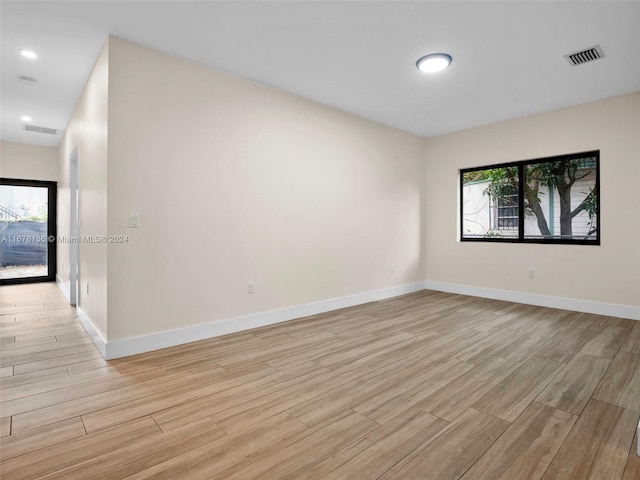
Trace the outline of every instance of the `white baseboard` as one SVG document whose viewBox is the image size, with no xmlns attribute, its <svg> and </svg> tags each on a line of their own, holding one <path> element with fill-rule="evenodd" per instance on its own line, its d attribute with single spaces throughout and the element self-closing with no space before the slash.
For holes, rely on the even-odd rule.
<svg viewBox="0 0 640 480">
<path fill-rule="evenodd" d="M 77 306 L 78 317 L 105 359 L 109 360 L 238 332 L 344 308 L 390 298 L 427 289 L 546 307 L 640 320 L 640 308 L 629 306 L 549 296 L 428 280 L 419 282 L 310 303 L 282 309 L 263 312 L 167 331 L 131 338 L 107 342 L 83 310 Z"/>
<path fill-rule="evenodd" d="M 100 353 L 105 359 L 108 359 L 107 354 L 107 348 L 106 350 L 107 343 L 104 338 L 101 332 L 96 328 L 94 324 L 84 310 L 80 306 L 76 306 L 76 313 L 81 323 L 93 342 Z"/>
<path fill-rule="evenodd" d="M 425 289 L 422 281 L 373 291 L 320 301 L 277 310 L 262 312 L 223 320 L 215 322 L 126 339 L 106 342 L 98 335 L 103 343 L 104 357 L 108 360 L 169 347 L 228 334 L 326 312 L 419 291 Z M 94 330 L 93 324 L 89 323 Z"/>
<path fill-rule="evenodd" d="M 534 294 L 459 284 L 426 280 L 423 285 L 427 289 L 493 299 L 519 303 L 602 315 L 624 318 L 635 320 L 640 320 L 640 308 L 631 306 L 590 301 Z"/>
<path fill-rule="evenodd" d="M 70 303 L 70 292 L 69 288 L 58 274 L 56 274 L 56 283 L 58 287 L 61 291 L 68 303 Z"/>
</svg>

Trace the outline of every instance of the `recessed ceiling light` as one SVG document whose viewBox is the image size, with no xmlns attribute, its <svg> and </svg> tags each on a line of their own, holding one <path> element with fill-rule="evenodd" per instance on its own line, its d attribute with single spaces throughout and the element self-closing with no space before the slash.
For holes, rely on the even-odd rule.
<svg viewBox="0 0 640 480">
<path fill-rule="evenodd" d="M 30 59 L 36 59 L 38 55 L 37 54 L 37 53 L 31 50 L 23 49 L 21 49 L 20 52 L 23 57 Z"/>
<path fill-rule="evenodd" d="M 416 62 L 416 66 L 420 71 L 428 73 L 432 73 L 441 71 L 445 69 L 450 65 L 452 61 L 452 57 L 450 55 L 443 53 L 434 53 L 422 57 Z"/>
<path fill-rule="evenodd" d="M 33 119 L 29 116 L 24 115 L 26 116 L 21 116 L 21 120 L 24 122 L 31 122 L 32 120 Z"/>
</svg>

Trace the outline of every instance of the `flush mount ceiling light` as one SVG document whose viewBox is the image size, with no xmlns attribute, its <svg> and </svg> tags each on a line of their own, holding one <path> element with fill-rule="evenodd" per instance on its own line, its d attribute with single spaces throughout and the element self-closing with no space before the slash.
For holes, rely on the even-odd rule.
<svg viewBox="0 0 640 480">
<path fill-rule="evenodd" d="M 421 57 L 416 63 L 416 67 L 421 71 L 427 73 L 433 73 L 441 71 L 449 67 L 452 61 L 452 57 L 450 55 L 443 53 L 434 53 Z"/>
<path fill-rule="evenodd" d="M 33 119 L 29 116 L 25 115 L 20 117 L 23 122 L 31 122 L 32 120 Z"/>
<path fill-rule="evenodd" d="M 30 59 L 36 59 L 38 55 L 37 54 L 37 53 L 31 50 L 23 49 L 21 49 L 20 52 L 23 57 Z"/>
</svg>

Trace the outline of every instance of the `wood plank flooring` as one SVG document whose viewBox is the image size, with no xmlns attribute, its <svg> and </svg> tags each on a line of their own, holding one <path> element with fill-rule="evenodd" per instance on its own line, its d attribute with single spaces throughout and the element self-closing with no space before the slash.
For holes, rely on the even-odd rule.
<svg viewBox="0 0 640 480">
<path fill-rule="evenodd" d="M 640 476 L 636 429 L 640 415 L 640 322 L 427 291 L 108 362 L 101 358 L 54 283 L 2 287 L 0 298 L 0 474 L 3 480 L 21 479 L 298 479 L 545 480 L 568 479 L 638 480 Z"/>
</svg>

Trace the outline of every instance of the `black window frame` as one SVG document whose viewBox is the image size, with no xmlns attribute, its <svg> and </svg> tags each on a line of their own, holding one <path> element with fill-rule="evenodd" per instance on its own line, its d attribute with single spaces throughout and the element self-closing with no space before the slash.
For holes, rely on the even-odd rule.
<svg viewBox="0 0 640 480">
<path fill-rule="evenodd" d="M 459 174 L 459 241 L 464 242 L 514 243 L 537 244 L 582 245 L 600 246 L 601 242 L 601 206 L 600 183 L 600 150 L 588 151 L 556 156 L 531 159 L 512 162 L 460 169 Z M 596 216 L 596 236 L 594 240 L 559 238 L 525 238 L 524 178 L 525 166 L 535 164 L 578 159 L 587 157 L 595 157 L 595 186 L 597 215 Z M 508 167 L 518 167 L 518 237 L 467 237 L 463 236 L 464 228 L 464 177 L 466 173 Z"/>
<path fill-rule="evenodd" d="M 48 237 L 47 246 L 47 255 L 48 263 L 46 276 L 0 279 L 0 285 L 7 285 L 24 284 L 56 281 L 57 265 L 57 182 L 53 181 L 48 181 L 21 179 L 4 178 L 0 178 L 0 185 L 34 187 L 47 188 L 48 202 L 47 233 Z"/>
</svg>

